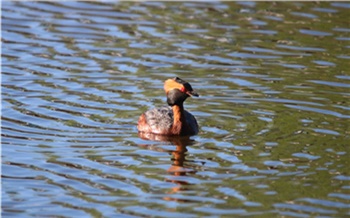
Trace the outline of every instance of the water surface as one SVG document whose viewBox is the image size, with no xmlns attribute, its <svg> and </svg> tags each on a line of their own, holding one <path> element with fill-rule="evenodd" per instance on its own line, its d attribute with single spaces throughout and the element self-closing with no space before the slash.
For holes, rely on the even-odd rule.
<svg viewBox="0 0 350 218">
<path fill-rule="evenodd" d="M 344 217 L 350 215 L 349 125 L 350 115 L 350 92 L 349 55 L 350 25 L 348 18 L 350 4 L 346 2 L 293 3 L 249 2 L 118 2 L 5 2 L 2 7 L 2 217 L 135 217 L 144 216 L 167 217 L 249 216 L 260 217 Z M 200 126 L 200 134 L 188 138 L 169 138 L 138 135 L 136 125 L 139 115 L 145 110 L 165 104 L 163 81 L 176 76 L 186 79 L 200 94 L 200 98 L 186 100 L 186 107 L 197 119 Z"/>
</svg>

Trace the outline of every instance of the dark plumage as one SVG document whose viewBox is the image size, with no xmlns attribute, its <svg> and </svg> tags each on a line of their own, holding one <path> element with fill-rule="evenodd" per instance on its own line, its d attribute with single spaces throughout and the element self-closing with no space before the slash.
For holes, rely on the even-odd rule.
<svg viewBox="0 0 350 218">
<path fill-rule="evenodd" d="M 138 128 L 139 132 L 148 133 L 158 134 L 163 135 L 194 135 L 198 133 L 198 125 L 196 120 L 194 116 L 184 109 L 183 104 L 186 99 L 191 96 L 198 96 L 197 92 L 194 92 L 190 84 L 180 78 L 176 77 L 176 78 L 165 81 L 164 89 L 165 89 L 167 97 L 167 102 L 169 106 L 164 106 L 159 108 L 155 108 L 147 111 L 142 114 L 139 119 L 138 124 Z"/>
</svg>

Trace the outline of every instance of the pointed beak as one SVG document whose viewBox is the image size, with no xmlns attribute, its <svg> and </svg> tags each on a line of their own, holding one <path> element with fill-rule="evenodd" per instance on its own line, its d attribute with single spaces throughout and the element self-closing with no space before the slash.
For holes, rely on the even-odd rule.
<svg viewBox="0 0 350 218">
<path fill-rule="evenodd" d="M 186 94 L 192 97 L 195 96 L 195 97 L 199 97 L 199 94 L 197 92 L 191 91 L 187 91 Z"/>
</svg>

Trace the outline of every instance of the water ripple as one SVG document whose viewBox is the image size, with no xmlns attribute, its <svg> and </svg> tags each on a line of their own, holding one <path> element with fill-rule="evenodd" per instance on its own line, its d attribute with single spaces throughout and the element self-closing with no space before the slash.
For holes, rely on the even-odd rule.
<svg viewBox="0 0 350 218">
<path fill-rule="evenodd" d="M 348 53 L 349 28 L 343 20 L 348 14 L 349 3 L 325 2 L 283 2 L 272 4 L 265 2 L 83 2 L 15 2 L 5 1 L 2 5 L 2 112 L 1 116 L 2 166 L 2 216 L 7 217 L 116 217 L 163 216 L 167 217 L 230 216 L 285 216 L 296 217 L 349 215 L 348 175 L 346 169 L 348 165 L 349 78 L 347 65 Z M 200 128 L 199 135 L 188 138 L 170 138 L 138 134 L 136 127 L 137 120 L 142 111 L 165 104 L 163 80 L 177 76 L 187 79 L 202 97 L 186 100 L 186 108 L 197 117 Z M 280 8 L 289 8 L 284 13 Z"/>
</svg>

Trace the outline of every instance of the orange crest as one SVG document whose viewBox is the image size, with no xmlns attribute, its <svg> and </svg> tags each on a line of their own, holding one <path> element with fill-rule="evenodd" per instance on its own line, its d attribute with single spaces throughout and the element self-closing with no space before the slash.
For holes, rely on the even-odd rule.
<svg viewBox="0 0 350 218">
<path fill-rule="evenodd" d="M 185 92 L 186 89 L 185 88 L 183 85 L 177 82 L 173 79 L 169 79 L 165 81 L 164 85 L 164 89 L 166 93 L 167 94 L 170 90 L 174 89 L 178 89 L 183 92 Z"/>
</svg>

